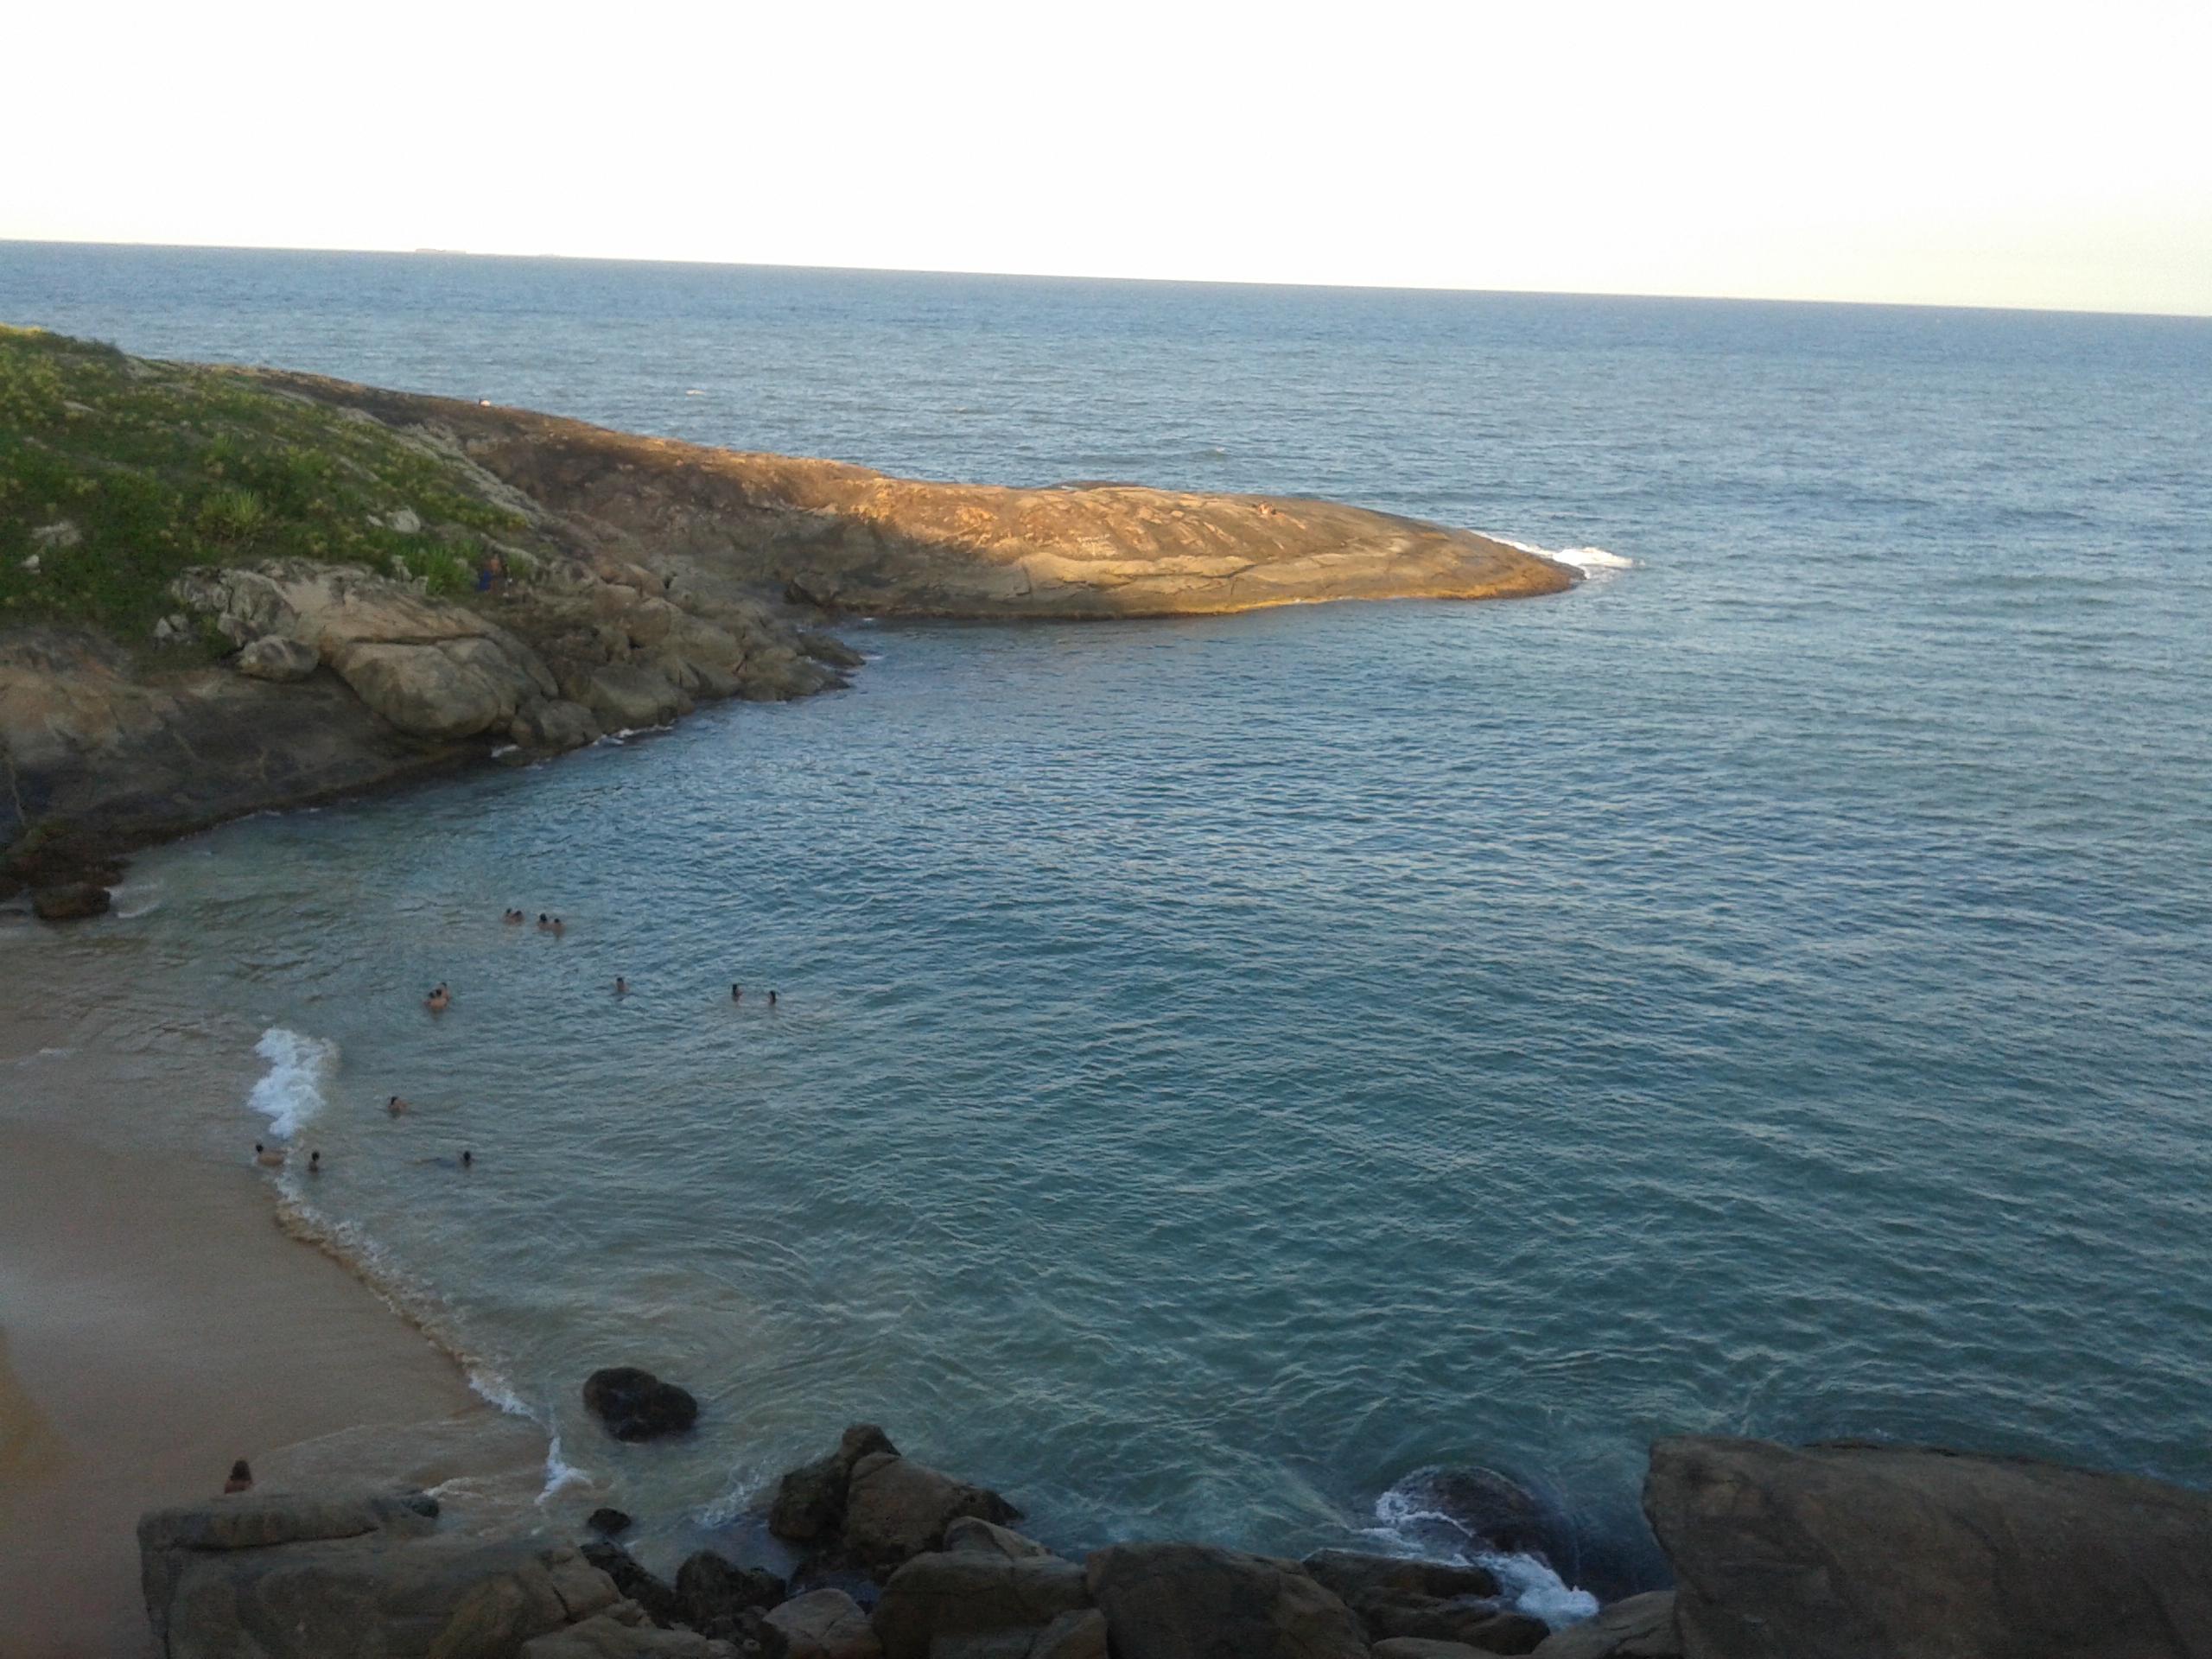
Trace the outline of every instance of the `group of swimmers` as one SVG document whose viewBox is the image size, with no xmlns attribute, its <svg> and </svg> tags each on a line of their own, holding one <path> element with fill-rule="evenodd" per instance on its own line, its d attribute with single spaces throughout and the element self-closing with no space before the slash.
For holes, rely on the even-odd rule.
<svg viewBox="0 0 2212 1659">
<path fill-rule="evenodd" d="M 537 918 L 537 925 L 538 931 L 559 936 L 565 932 L 565 923 L 560 916 L 540 912 Z M 511 908 L 503 912 L 503 922 L 511 925 L 521 925 L 526 919 L 525 912 L 518 908 Z"/>
</svg>

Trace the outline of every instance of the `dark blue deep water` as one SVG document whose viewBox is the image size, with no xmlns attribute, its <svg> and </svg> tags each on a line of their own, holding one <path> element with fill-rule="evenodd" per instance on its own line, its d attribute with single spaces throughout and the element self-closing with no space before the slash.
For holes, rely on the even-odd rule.
<svg viewBox="0 0 2212 1659">
<path fill-rule="evenodd" d="M 1341 1541 L 1409 1471 L 1478 1461 L 1544 1485 L 1592 1541 L 1591 1579 L 1643 1569 L 1634 1504 L 1645 1442 L 1667 1430 L 1896 1436 L 2055 1455 L 2212 1485 L 2212 324 L 2177 321 L 1753 304 L 1219 288 L 474 259 L 0 247 L 0 318 L 112 339 L 135 353 L 277 363 L 743 448 L 836 455 L 904 473 L 1017 483 L 1081 478 L 1324 494 L 1630 561 L 1552 601 L 1307 607 L 1231 620 L 1066 627 L 853 626 L 872 660 L 852 690 L 789 707 L 710 709 L 671 734 L 375 803 L 242 824 L 142 861 L 109 944 L 143 973 L 181 976 L 277 1030 L 264 1108 L 295 1112 L 334 1162 L 314 1205 L 518 1402 L 558 1426 L 583 1495 L 710 1522 L 851 1417 L 880 1418 L 909 1448 L 1012 1493 L 1058 1541 L 1183 1530 L 1280 1551 Z M 620 1357 L 661 1365 L 709 1402 L 689 1449 L 613 1448 L 577 1421 L 578 1376 Z M 560 944 L 499 928 L 507 903 L 565 914 Z M 466 1187 L 421 1158 L 461 1139 L 486 1159 Z M 442 977 L 460 1002 L 433 1027 L 413 996 Z M 423 1103 L 400 1125 L 377 1109 L 395 1089 Z"/>
</svg>

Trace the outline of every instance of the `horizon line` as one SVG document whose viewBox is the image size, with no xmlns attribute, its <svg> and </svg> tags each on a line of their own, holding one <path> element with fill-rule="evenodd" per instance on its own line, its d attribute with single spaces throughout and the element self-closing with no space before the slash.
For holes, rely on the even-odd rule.
<svg viewBox="0 0 2212 1659">
<path fill-rule="evenodd" d="M 286 253 L 672 266 L 863 275 L 965 276 L 984 279 L 1293 289 L 1326 292 L 1679 302 L 2090 317 L 2120 317 L 2190 322 L 2212 321 L 2212 311 L 2172 311 L 1920 300 L 1814 298 L 1752 294 L 1723 294 L 1617 289 L 1520 289 L 1410 283 L 1370 283 L 1249 278 L 1110 275 L 1058 271 L 991 270 L 952 267 L 817 264 L 677 257 L 543 252 L 519 253 L 419 246 L 412 248 L 111 240 L 0 235 L 0 245 L 124 249 L 159 249 L 226 253 Z"/>
</svg>

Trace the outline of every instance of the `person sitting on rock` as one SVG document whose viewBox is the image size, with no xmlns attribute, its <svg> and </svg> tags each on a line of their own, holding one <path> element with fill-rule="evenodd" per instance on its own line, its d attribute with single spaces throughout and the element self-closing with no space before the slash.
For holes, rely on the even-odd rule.
<svg viewBox="0 0 2212 1659">
<path fill-rule="evenodd" d="M 234 1461 L 223 1490 L 226 1495 L 235 1495 L 250 1491 L 254 1483 L 247 1460 L 240 1459 Z"/>
<path fill-rule="evenodd" d="M 286 1151 L 282 1147 L 271 1148 L 257 1142 L 253 1146 L 257 1164 L 265 1167 L 281 1167 L 286 1160 Z"/>
</svg>

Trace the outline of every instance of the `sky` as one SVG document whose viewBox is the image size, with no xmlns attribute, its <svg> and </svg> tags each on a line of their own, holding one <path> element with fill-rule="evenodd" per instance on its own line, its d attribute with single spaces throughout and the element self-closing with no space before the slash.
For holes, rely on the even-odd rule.
<svg viewBox="0 0 2212 1659">
<path fill-rule="evenodd" d="M 617 3 L 20 0 L 0 25 L 10 89 L 0 108 L 0 238 L 466 251 L 1235 281 L 1844 300 L 2212 314 L 2212 3 L 1735 4 L 1230 3 L 746 3 L 652 0 Z"/>
</svg>

